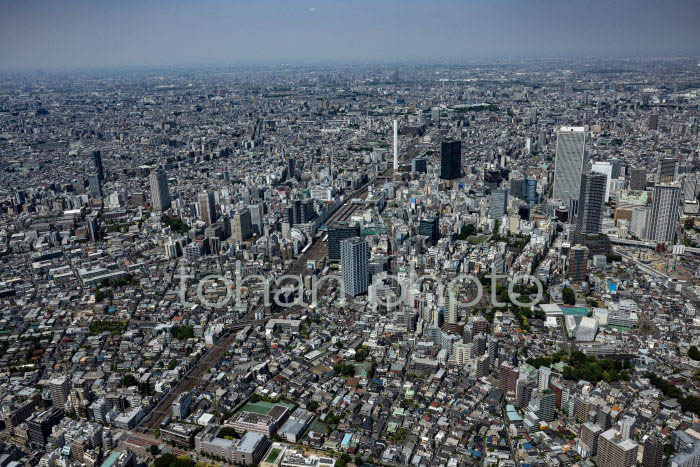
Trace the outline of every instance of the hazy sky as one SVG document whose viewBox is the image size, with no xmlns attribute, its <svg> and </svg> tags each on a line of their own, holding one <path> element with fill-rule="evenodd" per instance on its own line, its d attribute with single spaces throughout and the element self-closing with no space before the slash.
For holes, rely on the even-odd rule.
<svg viewBox="0 0 700 467">
<path fill-rule="evenodd" d="M 263 63 L 446 61 L 496 57 L 600 56 L 700 54 L 700 0 L 372 0 L 315 0 L 184 1 L 176 0 L 83 0 L 0 0 L 0 69 L 40 69 L 104 66 Z"/>
</svg>

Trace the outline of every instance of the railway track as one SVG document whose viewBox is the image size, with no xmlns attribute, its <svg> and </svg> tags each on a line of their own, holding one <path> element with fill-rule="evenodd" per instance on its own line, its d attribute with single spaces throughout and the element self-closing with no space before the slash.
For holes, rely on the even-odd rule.
<svg viewBox="0 0 700 467">
<path fill-rule="evenodd" d="M 208 349 L 195 365 L 191 367 L 175 387 L 170 390 L 156 405 L 147 416 L 135 427 L 134 431 L 140 431 L 144 432 L 155 431 L 170 412 L 172 405 L 179 396 L 185 392 L 190 391 L 201 382 L 201 377 L 204 375 L 221 360 L 236 337 L 236 331 L 242 329 L 246 326 L 260 324 L 266 320 L 250 320 L 238 323 L 230 328 L 224 336 L 214 345 Z"/>
</svg>

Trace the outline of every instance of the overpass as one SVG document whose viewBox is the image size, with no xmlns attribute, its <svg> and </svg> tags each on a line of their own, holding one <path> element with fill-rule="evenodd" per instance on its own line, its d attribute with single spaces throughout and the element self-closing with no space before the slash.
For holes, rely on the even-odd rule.
<svg viewBox="0 0 700 467">
<path fill-rule="evenodd" d="M 608 236 L 609 240 L 613 244 L 631 247 L 646 248 L 656 250 L 657 243 L 651 242 L 627 239 L 621 239 L 617 237 Z M 700 255 L 700 248 L 695 248 L 682 245 L 674 245 L 665 251 L 670 254 L 675 253 L 675 254 L 686 255 L 693 254 Z"/>
</svg>

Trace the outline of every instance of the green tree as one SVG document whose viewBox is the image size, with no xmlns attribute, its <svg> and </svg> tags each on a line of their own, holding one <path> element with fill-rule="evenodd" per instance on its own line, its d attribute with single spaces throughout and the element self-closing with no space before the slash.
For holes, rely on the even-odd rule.
<svg viewBox="0 0 700 467">
<path fill-rule="evenodd" d="M 562 292 L 562 298 L 564 303 L 568 305 L 575 305 L 576 301 L 576 296 L 575 292 L 572 288 L 568 287 L 565 287 Z"/>
<path fill-rule="evenodd" d="M 691 346 L 688 352 L 688 356 L 692 359 L 696 361 L 700 361 L 700 350 L 695 346 Z"/>
<path fill-rule="evenodd" d="M 468 224 L 461 227 L 458 237 L 461 240 L 466 240 L 471 236 L 477 233 L 477 230 L 475 226 L 471 224 Z"/>
<path fill-rule="evenodd" d="M 154 460 L 152 466 L 155 467 L 195 467 L 196 463 L 192 459 L 188 457 L 177 457 L 172 454 L 165 454 L 160 456 Z"/>
<path fill-rule="evenodd" d="M 188 339 L 194 337 L 194 330 L 193 326 L 173 326 L 171 329 L 171 333 L 175 338 L 179 340 L 183 340 Z"/>
<path fill-rule="evenodd" d="M 138 382 L 136 378 L 131 374 L 126 374 L 123 379 L 123 383 L 125 387 L 137 386 Z"/>
</svg>

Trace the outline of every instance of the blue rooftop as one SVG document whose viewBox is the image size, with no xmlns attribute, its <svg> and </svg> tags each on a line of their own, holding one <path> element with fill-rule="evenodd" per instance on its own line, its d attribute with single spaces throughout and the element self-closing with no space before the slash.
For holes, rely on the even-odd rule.
<svg viewBox="0 0 700 467">
<path fill-rule="evenodd" d="M 115 464 L 121 454 L 121 452 L 117 451 L 115 451 L 105 460 L 101 466 L 102 467 L 110 467 Z"/>
</svg>

